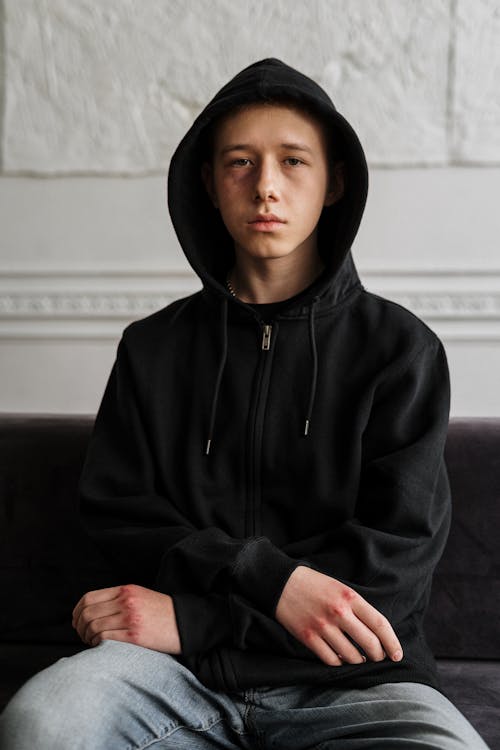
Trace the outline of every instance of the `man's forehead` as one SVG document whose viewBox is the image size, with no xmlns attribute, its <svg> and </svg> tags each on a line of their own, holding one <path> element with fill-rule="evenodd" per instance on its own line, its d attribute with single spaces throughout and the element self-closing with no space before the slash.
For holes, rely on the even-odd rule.
<svg viewBox="0 0 500 750">
<path fill-rule="evenodd" d="M 247 105 L 225 113 L 221 118 L 219 124 L 219 128 L 240 126 L 245 123 L 251 123 L 265 121 L 271 119 L 292 122 L 306 126 L 316 123 L 315 119 L 308 111 L 301 109 L 299 105 L 273 104 L 258 103 Z"/>
<path fill-rule="evenodd" d="M 255 105 L 235 113 L 228 113 L 216 127 L 216 139 L 218 143 L 220 153 L 225 153 L 232 150 L 255 147 L 265 141 L 266 145 L 272 144 L 276 148 L 295 148 L 299 150 L 313 152 L 321 136 L 322 129 L 319 123 L 307 113 L 299 112 L 289 107 L 282 107 L 266 105 Z M 266 126 L 271 117 L 273 121 L 273 129 L 269 131 Z"/>
<path fill-rule="evenodd" d="M 277 142 L 275 145 L 276 148 L 290 150 L 306 152 L 312 154 L 314 150 L 311 146 L 306 143 L 293 140 L 295 141 Z M 246 150 L 254 148 L 258 145 L 257 144 L 249 142 L 247 143 L 230 143 L 221 147 L 220 152 L 222 155 L 229 152 L 241 150 Z"/>
</svg>

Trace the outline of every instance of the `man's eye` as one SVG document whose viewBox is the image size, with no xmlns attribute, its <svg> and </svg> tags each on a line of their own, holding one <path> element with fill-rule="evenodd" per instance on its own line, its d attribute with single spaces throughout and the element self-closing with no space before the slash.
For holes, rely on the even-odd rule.
<svg viewBox="0 0 500 750">
<path fill-rule="evenodd" d="M 242 162 L 249 162 L 249 159 L 242 157 L 240 158 L 232 161 L 230 165 L 245 166 Z M 288 157 L 288 158 L 284 160 L 290 162 L 296 162 L 290 166 L 298 166 L 298 165 L 303 163 L 301 160 L 296 157 Z"/>
</svg>

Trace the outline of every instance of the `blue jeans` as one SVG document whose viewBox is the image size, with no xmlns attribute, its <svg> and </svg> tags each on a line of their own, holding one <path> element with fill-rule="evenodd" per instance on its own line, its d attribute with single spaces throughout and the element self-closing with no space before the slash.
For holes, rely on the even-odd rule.
<svg viewBox="0 0 500 750">
<path fill-rule="evenodd" d="M 431 687 L 416 683 L 388 683 L 365 689 L 343 691 L 324 685 L 251 688 L 240 692 L 228 693 L 209 690 L 175 656 L 108 639 L 94 648 L 60 660 L 32 677 L 12 698 L 0 718 L 0 749 L 5 750 L 141 750 L 229 748 L 288 750 L 341 750 L 406 748 L 459 750 L 487 750 L 487 746 L 466 719 L 448 699 Z"/>
</svg>

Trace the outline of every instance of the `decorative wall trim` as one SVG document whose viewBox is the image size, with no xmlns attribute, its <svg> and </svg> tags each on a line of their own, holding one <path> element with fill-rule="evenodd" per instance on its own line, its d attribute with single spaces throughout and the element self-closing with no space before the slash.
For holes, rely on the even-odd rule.
<svg viewBox="0 0 500 750">
<path fill-rule="evenodd" d="M 473 294 L 461 293 L 448 293 L 444 294 L 437 292 L 430 294 L 396 294 L 390 297 L 400 304 L 410 309 L 417 314 L 428 318 L 439 319 L 454 318 L 458 317 L 476 320 L 490 318 L 500 320 L 500 293 L 494 294 L 486 294 L 478 292 Z"/>
<path fill-rule="evenodd" d="M 167 294 L 147 294 L 130 292 L 126 294 L 118 292 L 84 293 L 30 292 L 32 293 L 15 293 L 5 294 L 0 297 L 0 318 L 32 318 L 40 316 L 59 319 L 116 317 L 122 319 L 145 315 L 159 309 L 177 297 Z"/>
<path fill-rule="evenodd" d="M 144 317 L 180 298 L 198 291 L 201 287 L 200 279 L 192 272 L 149 271 L 129 269 L 117 271 L 105 270 L 19 269 L 0 272 L 0 339 L 117 339 L 126 325 L 133 320 Z M 444 339 L 471 341 L 500 341 L 500 269 L 364 269 L 358 266 L 360 277 L 366 289 L 388 298 L 406 307 L 424 320 Z"/>
</svg>

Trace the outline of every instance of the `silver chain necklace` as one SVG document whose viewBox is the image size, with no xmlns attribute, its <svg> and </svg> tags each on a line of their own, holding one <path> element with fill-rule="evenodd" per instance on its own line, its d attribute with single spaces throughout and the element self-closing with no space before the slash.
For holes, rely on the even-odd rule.
<svg viewBox="0 0 500 750">
<path fill-rule="evenodd" d="M 226 278 L 226 282 L 228 289 L 234 298 L 235 297 L 237 296 L 229 280 L 229 273 Z"/>
</svg>

